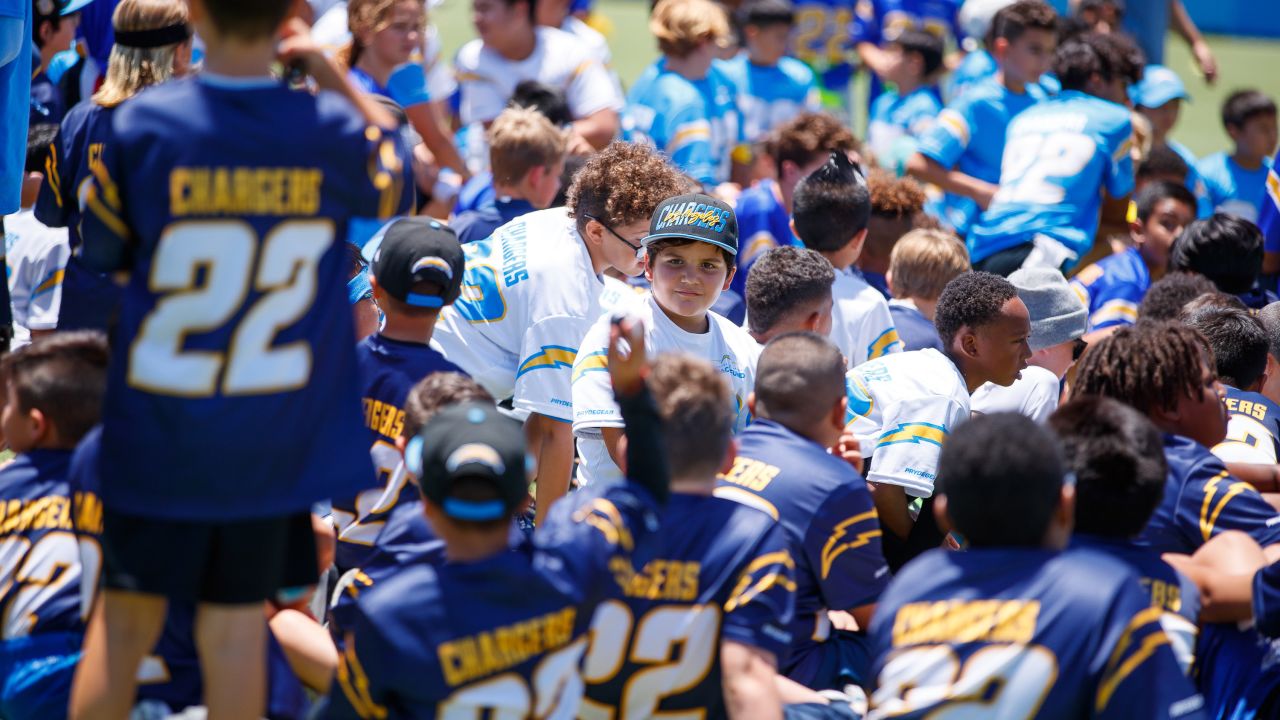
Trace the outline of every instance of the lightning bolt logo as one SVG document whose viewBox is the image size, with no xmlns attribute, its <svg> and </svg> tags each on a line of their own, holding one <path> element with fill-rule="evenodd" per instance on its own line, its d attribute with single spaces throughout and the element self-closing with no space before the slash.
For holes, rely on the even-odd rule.
<svg viewBox="0 0 1280 720">
<path fill-rule="evenodd" d="M 847 536 L 850 528 L 864 521 L 877 519 L 875 508 L 849 518 L 836 526 L 824 545 L 821 555 L 821 576 L 824 580 L 829 576 L 830 570 L 837 557 L 846 552 L 866 545 L 874 538 L 881 537 L 882 532 L 878 525 L 873 528 L 859 533 L 853 536 Z"/>
</svg>

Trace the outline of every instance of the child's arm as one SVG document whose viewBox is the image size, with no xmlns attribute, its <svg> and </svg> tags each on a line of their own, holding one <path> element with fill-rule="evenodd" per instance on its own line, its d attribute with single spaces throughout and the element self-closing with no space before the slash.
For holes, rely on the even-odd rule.
<svg viewBox="0 0 1280 720">
<path fill-rule="evenodd" d="M 985 211 L 998 189 L 998 185 L 981 180 L 959 171 L 946 168 L 936 161 L 917 152 L 910 157 L 906 164 L 907 173 L 923 182 L 933 184 L 947 192 L 971 198 Z"/>
<path fill-rule="evenodd" d="M 370 124 L 389 130 L 396 129 L 395 119 L 387 110 L 369 96 L 358 91 L 350 85 L 342 71 L 332 59 L 325 55 L 322 48 L 312 40 L 307 26 L 301 19 L 293 18 L 284 27 L 278 53 L 279 61 L 287 66 L 297 64 L 301 65 L 307 74 L 314 78 L 318 88 L 336 92 L 351 102 Z"/>
</svg>

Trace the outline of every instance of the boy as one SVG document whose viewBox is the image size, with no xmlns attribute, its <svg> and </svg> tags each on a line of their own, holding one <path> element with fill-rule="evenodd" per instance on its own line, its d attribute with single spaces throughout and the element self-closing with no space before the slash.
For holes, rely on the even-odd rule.
<svg viewBox="0 0 1280 720">
<path fill-rule="evenodd" d="M 767 134 L 804 111 L 819 111 L 821 99 L 813 71 L 802 62 L 786 55 L 788 40 L 795 22 L 794 9 L 791 0 L 748 0 L 738 7 L 737 16 L 746 50 L 722 64 L 722 69 L 737 88 L 737 104 L 742 113 L 744 141 L 749 144 L 763 140 Z"/>
<path fill-rule="evenodd" d="M 844 153 L 832 152 L 828 161 L 798 184 L 796 188 L 792 229 L 806 247 L 822 254 L 836 270 L 836 279 L 832 291 L 834 300 L 831 338 L 845 356 L 849 367 L 902 350 L 884 297 L 862 278 L 854 266 L 860 255 L 866 238 L 870 212 L 870 198 L 865 179 Z"/>
<path fill-rule="evenodd" d="M 727 471 L 734 461 L 733 413 L 729 386 L 711 363 L 685 355 L 665 354 L 656 357 L 647 380 L 658 410 L 671 480 L 671 496 L 658 516 L 663 532 L 650 541 L 643 565 L 617 570 L 618 597 L 603 604 L 593 617 L 591 642 L 582 665 L 586 690 L 580 717 L 660 717 L 669 713 L 695 711 L 713 717 L 781 717 L 782 705 L 774 680 L 779 660 L 787 653 L 796 586 L 796 565 L 781 527 L 765 511 L 713 496 L 717 472 Z M 586 508 L 599 501 L 589 489 L 571 496 L 565 503 L 570 508 Z M 679 666 L 669 666 L 674 644 L 679 644 Z"/>
<path fill-rule="evenodd" d="M 926 197 L 925 192 L 914 179 L 896 176 L 882 169 L 873 169 L 866 175 L 871 204 L 871 211 L 867 226 L 867 238 L 856 265 L 864 280 L 887 299 L 891 299 L 885 276 L 888 270 L 892 251 L 895 245 L 902 237 L 915 228 L 937 228 L 937 221 L 923 213 Z"/>
<path fill-rule="evenodd" d="M 568 488 L 573 469 L 571 369 L 583 336 L 603 311 L 599 298 L 605 289 L 601 274 L 612 269 L 626 276 L 640 275 L 643 265 L 637 254 L 655 208 L 666 199 L 689 191 L 691 183 L 657 153 L 640 145 L 616 142 L 587 161 L 569 188 L 567 209 L 549 209 L 525 215 L 502 228 L 492 238 L 463 246 L 467 266 L 460 300 L 442 312 L 432 339 L 446 357 L 480 382 L 498 399 L 512 398 L 513 409 L 525 415 L 531 450 L 538 460 L 536 507 L 539 521 Z"/>
<path fill-rule="evenodd" d="M 1190 223 L 1171 247 L 1169 266 L 1172 271 L 1197 273 L 1211 280 L 1219 291 L 1234 295 L 1249 308 L 1257 310 L 1276 300 L 1276 294 L 1257 283 L 1263 259 L 1263 238 L 1258 226 L 1234 216 L 1219 213 L 1207 218 Z"/>
<path fill-rule="evenodd" d="M 462 249 L 453 231 L 428 217 L 400 218 L 389 225 L 374 257 L 370 282 L 375 300 L 385 317 L 381 329 L 358 343 L 356 352 L 362 407 L 375 474 L 361 493 L 333 499 L 333 520 L 338 536 L 335 564 L 340 573 L 364 563 L 385 520 L 384 493 L 394 486 L 403 486 L 401 462 L 395 445 L 403 430 L 405 399 L 416 382 L 437 372 L 462 372 L 428 344 L 441 310 L 454 302 L 461 292 L 464 264 Z"/>
<path fill-rule="evenodd" d="M 966 537 L 970 548 L 962 554 L 934 548 L 900 571 L 883 595 L 872 624 L 877 674 L 872 701 L 877 713 L 912 718 L 950 711 L 995 717 L 1080 718 L 1197 717 L 1201 699 L 1181 672 L 1159 619 L 1135 572 L 1120 561 L 1088 549 L 1067 549 L 1073 522 L 1074 489 L 1053 436 L 1029 419 L 1012 413 L 978 418 L 958 429 L 943 449 L 939 473 L 939 498 L 934 507 L 940 522 Z"/>
<path fill-rule="evenodd" d="M 913 230 L 902 237 L 891 251 L 889 270 L 886 277 L 893 298 L 888 303 L 892 319 L 902 341 L 904 352 L 931 348 L 941 353 L 945 350 L 934 323 L 937 304 L 942 291 L 951 280 L 971 270 L 966 249 L 955 236 L 940 230 Z"/>
<path fill-rule="evenodd" d="M 944 48 L 949 44 L 961 51 L 967 39 L 960 18 L 960 10 L 964 0 L 870 0 L 858 3 L 856 10 L 853 41 L 857 55 L 871 75 L 868 101 L 873 104 L 885 90 L 884 81 L 890 81 L 892 59 L 888 57 L 892 51 L 887 47 L 904 32 L 916 31 L 932 33 Z M 940 93 L 936 86 L 932 90 L 936 97 Z"/>
<path fill-rule="evenodd" d="M 1198 297 L 1207 293 L 1212 294 L 1218 291 L 1211 281 L 1199 274 L 1184 272 L 1173 272 L 1152 284 L 1138 308 L 1138 320 L 1153 320 L 1157 321 L 1178 320 L 1185 306 Z"/>
<path fill-rule="evenodd" d="M 830 333 L 832 321 L 834 271 L 829 262 L 816 251 L 792 247 L 780 247 L 769 251 L 753 265 L 746 285 L 748 332 L 762 347 L 779 335 L 799 331 L 810 331 L 825 337 Z"/>
<path fill-rule="evenodd" d="M 993 24 L 992 53 L 999 67 L 996 77 L 974 87 L 952 102 L 939 116 L 933 127 L 921 138 L 917 151 L 907 160 L 906 171 L 920 181 L 939 186 L 946 194 L 930 212 L 960 237 L 965 237 L 980 211 L 988 206 L 997 188 L 1005 145 L 1005 131 L 1012 117 L 1045 97 L 1037 81 L 1049 68 L 1056 42 L 1055 33 L 1057 15 L 1049 5 L 1039 0 L 1020 0 L 998 11 Z"/>
<path fill-rule="evenodd" d="M 735 434 L 746 428 L 750 417 L 746 402 L 754 383 L 759 346 L 750 334 L 709 310 L 732 279 L 738 236 L 736 221 L 730 206 L 709 196 L 695 193 L 671 198 L 661 203 L 652 215 L 649 232 L 641 241 L 645 251 L 645 278 L 652 284 L 649 296 L 632 311 L 643 324 L 648 349 L 654 355 L 669 352 L 685 352 L 714 364 L 730 385 Z M 573 426 L 580 458 L 579 483 L 612 484 L 621 481 L 623 424 L 608 390 L 605 373 L 610 319 L 606 315 L 595 322 L 583 338 L 572 371 Z"/>
<path fill-rule="evenodd" d="M 1172 245 L 1195 216 L 1195 197 L 1182 184 L 1160 179 L 1140 189 L 1135 198 L 1136 219 L 1130 223 L 1130 238 L 1132 245 L 1085 268 L 1072 278 L 1070 285 L 1089 309 L 1089 329 L 1091 339 L 1101 338 L 1099 331 L 1131 324 L 1137 321 L 1139 305 L 1153 282 L 1159 281 L 1167 272 Z"/>
<path fill-rule="evenodd" d="M 1143 69 L 1142 80 L 1129 89 L 1129 95 L 1135 110 L 1146 118 L 1151 126 L 1151 147 L 1167 147 L 1180 156 L 1188 166 L 1186 186 L 1197 197 L 1197 218 L 1204 218 L 1213 213 L 1213 206 L 1208 196 L 1207 186 L 1196 169 L 1197 159 L 1187 147 L 1171 137 L 1171 133 L 1178 120 L 1182 101 L 1190 98 L 1181 79 L 1176 72 L 1162 65 L 1148 65 Z"/>
<path fill-rule="evenodd" d="M 15 349 L 29 343 L 33 337 L 51 333 L 57 326 L 62 303 L 63 279 L 70 253 L 67 229 L 48 227 L 37 219 L 33 209 L 43 182 L 43 160 L 58 134 L 58 125 L 46 124 L 31 125 L 28 135 L 28 148 L 20 212 L 3 218 L 7 279 L 13 319 L 13 331 L 10 347 Z"/>
<path fill-rule="evenodd" d="M 1251 222 L 1258 222 L 1258 213 L 1264 198 L 1266 181 L 1277 145 L 1277 108 L 1273 99 L 1256 90 L 1242 90 L 1230 94 L 1222 107 L 1222 124 L 1235 146 L 1233 153 L 1219 152 L 1201 159 L 1196 168 L 1205 183 L 1209 199 L 1215 211 L 1234 214 Z"/>
<path fill-rule="evenodd" d="M 874 485 L 873 495 L 882 528 L 886 529 L 885 557 L 895 569 L 927 547 L 936 547 L 943 539 L 928 508 L 933 493 L 938 454 L 951 431 L 970 417 L 970 394 L 988 381 L 1006 387 L 1014 382 L 1032 354 L 1027 342 L 1031 331 L 1028 310 L 1009 281 L 989 273 L 971 272 L 959 275 L 948 283 L 938 300 L 934 320 L 945 351 L 925 350 L 888 356 L 854 368 L 847 375 L 848 412 L 845 419 L 860 444 L 863 456 L 869 458 L 867 480 Z M 919 512 L 912 506 L 924 503 Z"/>
<path fill-rule="evenodd" d="M 836 346 L 814 333 L 800 332 L 780 336 L 762 351 L 755 391 L 749 401 L 757 421 L 741 435 L 737 458 L 719 482 L 716 494 L 768 512 L 782 525 L 795 561 L 796 613 L 788 629 L 792 641 L 781 670 L 791 679 L 813 689 L 839 688 L 867 680 L 868 662 L 865 634 L 833 628 L 827 611 L 848 612 L 863 629 L 868 625 L 877 597 L 888 580 L 888 570 L 880 546 L 881 531 L 866 483 L 856 469 L 830 450 L 841 441 L 845 419 L 844 362 Z"/>
<path fill-rule="evenodd" d="M 51 1 L 31 0 L 33 7 L 30 28 L 23 30 L 31 33 L 38 58 L 33 57 L 31 84 L 30 124 L 60 123 L 67 109 L 62 93 L 46 72 L 54 56 L 71 48 L 75 38 L 81 10 L 93 0 L 67 0 Z"/>
<path fill-rule="evenodd" d="M 929 130 L 942 107 L 935 85 L 935 77 L 943 63 L 944 47 L 942 39 L 928 31 L 910 29 L 902 31 L 883 48 L 884 64 L 880 77 L 892 84 L 871 103 L 866 144 L 879 165 L 900 175 L 904 172 L 907 159 L 914 152 L 917 140 Z"/>
<path fill-rule="evenodd" d="M 1163 497 L 1167 470 L 1158 430 L 1141 413 L 1119 402 L 1107 398 L 1085 397 L 1066 403 L 1049 417 L 1049 425 L 1061 442 L 1067 468 L 1076 478 L 1076 507 L 1072 546 L 1093 549 L 1123 562 L 1140 575 L 1142 586 L 1149 593 L 1151 605 L 1162 609 L 1161 622 L 1183 671 L 1188 673 L 1194 656 L 1200 602 L 1197 586 L 1160 559 L 1159 555 L 1135 542 Z"/>
<path fill-rule="evenodd" d="M 851 83 L 856 70 L 852 50 L 852 33 L 856 0 L 800 0 L 794 4 L 799 29 L 791 35 L 792 55 L 812 68 L 818 80 L 823 110 L 840 118 L 841 124 L 850 124 L 853 120 Z"/>
<path fill-rule="evenodd" d="M 108 350 L 100 334 L 68 333 L 36 340 L 33 344 L 5 356 L 0 365 L 0 376 L 4 380 L 5 403 L 0 422 L 8 446 L 18 455 L 0 471 L 0 506 L 4 508 L 0 546 L 7 547 L 0 573 L 0 604 L 7 609 L 3 637 L 0 641 L 0 716 L 23 720 L 64 716 L 88 614 L 103 556 L 98 540 L 102 527 L 102 507 L 97 495 L 68 481 L 72 452 L 78 442 L 99 420 Z"/>
<path fill-rule="evenodd" d="M 499 227 L 524 214 L 549 207 L 558 192 L 565 162 L 566 136 L 544 116 L 531 108 L 509 108 L 497 117 L 488 130 L 489 157 L 493 181 L 494 204 L 483 208 L 464 212 L 455 217 L 451 223 L 461 244 L 487 238 Z"/>
<path fill-rule="evenodd" d="M 72 700 L 72 717 L 124 717 L 135 695 L 134 670 L 160 634 L 167 600 L 199 603 L 196 628 L 210 713 L 255 716 L 265 709 L 263 600 L 294 601 L 316 580 L 315 542 L 309 510 L 315 501 L 360 492 L 369 479 L 368 443 L 359 423 L 352 320 L 343 286 L 348 265 L 343 239 L 353 218 L 386 218 L 407 211 L 408 167 L 387 113 L 352 87 L 295 22 L 285 27 L 290 1 L 191 0 L 191 20 L 205 44 L 205 75 L 165 82 L 123 105 L 113 115 L 112 136 L 88 186 L 82 228 L 84 262 L 92 269 L 128 276 L 110 367 L 100 463 L 104 507 L 105 589 L 90 626 Z M 278 49 L 282 63 L 300 62 L 322 90 L 318 95 L 294 91 L 268 75 Z"/>
<path fill-rule="evenodd" d="M 1111 37 L 1089 34 L 1067 41 L 1055 53 L 1053 69 L 1063 88 L 1058 95 L 1023 112 L 1009 124 L 998 192 L 966 239 L 974 267 L 1006 276 L 1020 268 L 1041 267 L 1067 271 L 1093 249 L 1103 188 L 1114 198 L 1130 194 L 1134 181 L 1133 161 L 1130 153 L 1132 129 L 1124 88 L 1138 77 L 1141 69 Z"/>
<path fill-rule="evenodd" d="M 609 371 L 630 432 L 627 456 L 628 482 L 610 488 L 573 511 L 563 502 L 534 538 L 511 543 L 511 522 L 526 502 L 529 461 L 519 425 L 487 404 L 464 403 L 441 410 L 406 446 L 405 465 L 420 481 L 425 517 L 443 540 L 444 563 L 415 563 L 359 595 L 354 620 L 348 631 L 334 686 L 320 718 L 386 717 L 390 708 L 403 715 L 426 718 L 489 714 L 506 717 L 571 716 L 583 691 L 579 667 L 587 645 L 589 619 L 616 586 L 614 571 L 631 567 L 633 551 L 644 557 L 658 527 L 655 517 L 668 498 L 669 480 L 659 421 L 644 382 L 644 337 L 634 324 L 624 330 L 615 326 L 609 349 Z M 625 341 L 631 354 L 620 354 Z"/>
</svg>

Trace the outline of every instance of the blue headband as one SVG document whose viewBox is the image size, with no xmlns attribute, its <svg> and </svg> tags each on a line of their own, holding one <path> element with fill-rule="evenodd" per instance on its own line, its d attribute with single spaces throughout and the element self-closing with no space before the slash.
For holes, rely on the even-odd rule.
<svg viewBox="0 0 1280 720">
<path fill-rule="evenodd" d="M 358 274 L 347 282 L 349 304 L 354 305 L 364 299 L 372 297 L 372 289 L 369 278 L 369 274 L 367 269 L 362 269 Z"/>
</svg>

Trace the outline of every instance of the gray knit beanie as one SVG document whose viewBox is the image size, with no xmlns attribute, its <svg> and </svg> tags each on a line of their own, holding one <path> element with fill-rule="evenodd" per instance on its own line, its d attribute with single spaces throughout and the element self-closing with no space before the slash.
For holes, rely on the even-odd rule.
<svg viewBox="0 0 1280 720">
<path fill-rule="evenodd" d="M 1018 296 L 1028 308 L 1031 322 L 1030 348 L 1033 352 L 1081 337 L 1087 331 L 1088 315 L 1087 308 L 1059 271 L 1047 268 L 1024 268 L 1013 273 L 1007 278 L 1016 288 Z"/>
</svg>

